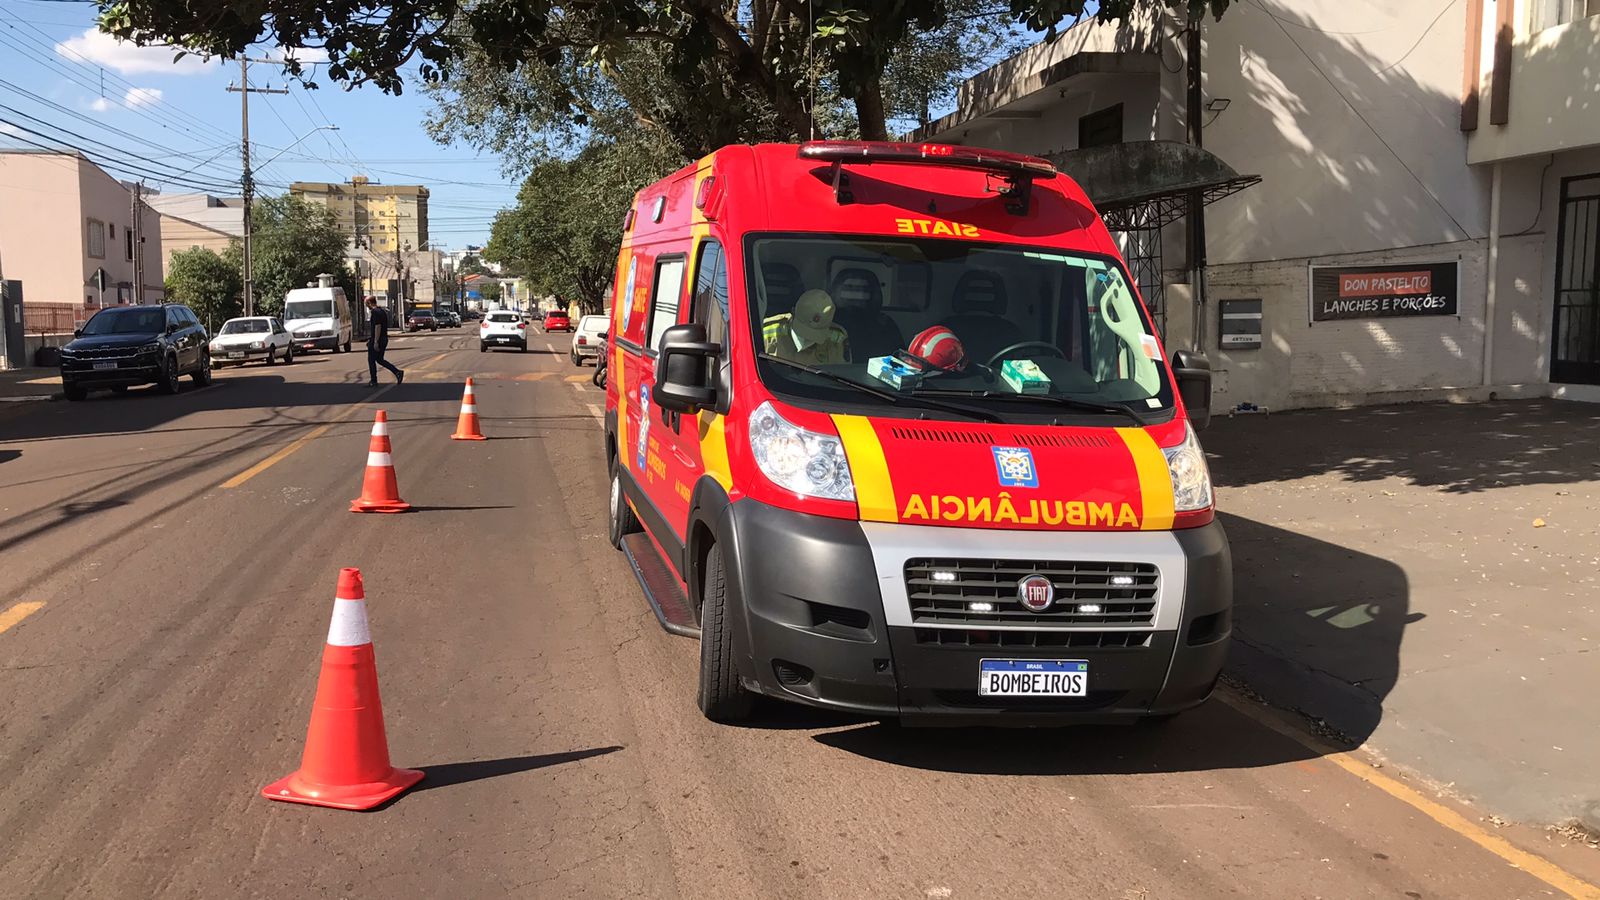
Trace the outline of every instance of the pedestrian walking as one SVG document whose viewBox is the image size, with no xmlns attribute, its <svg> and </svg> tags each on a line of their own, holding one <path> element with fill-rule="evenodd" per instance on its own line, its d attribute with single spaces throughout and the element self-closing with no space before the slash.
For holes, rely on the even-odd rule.
<svg viewBox="0 0 1600 900">
<path fill-rule="evenodd" d="M 367 340 L 368 350 L 367 356 L 370 376 L 370 386 L 377 386 L 378 382 L 377 373 L 380 364 L 393 374 L 397 383 L 403 383 L 404 371 L 396 367 L 384 358 L 388 343 L 389 319 L 387 311 L 377 305 L 377 298 L 369 296 L 365 301 L 369 311 L 369 328 Z"/>
</svg>

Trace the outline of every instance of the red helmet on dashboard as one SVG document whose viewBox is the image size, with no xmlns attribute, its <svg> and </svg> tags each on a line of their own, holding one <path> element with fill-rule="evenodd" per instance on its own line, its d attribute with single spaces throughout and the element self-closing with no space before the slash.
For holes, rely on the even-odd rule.
<svg viewBox="0 0 1600 900">
<path fill-rule="evenodd" d="M 967 362 L 964 347 L 961 341 L 948 327 L 937 325 L 928 328 L 916 335 L 911 341 L 907 351 L 912 355 L 939 369 L 949 371 L 959 371 L 965 368 Z"/>
</svg>

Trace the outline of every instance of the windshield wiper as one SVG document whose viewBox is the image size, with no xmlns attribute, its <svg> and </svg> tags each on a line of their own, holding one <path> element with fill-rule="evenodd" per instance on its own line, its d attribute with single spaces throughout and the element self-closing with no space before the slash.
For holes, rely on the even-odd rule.
<svg viewBox="0 0 1600 900">
<path fill-rule="evenodd" d="M 998 423 L 1002 421 L 1000 417 L 986 411 L 974 409 L 957 404 L 944 403 L 931 399 L 874 387 L 817 367 L 765 353 L 758 358 L 812 374 L 837 384 L 880 398 L 893 405 L 902 405 L 911 400 L 921 406 L 937 409 L 980 420 Z"/>
<path fill-rule="evenodd" d="M 1128 407 L 1118 404 L 1098 402 L 1051 394 L 1023 394 L 996 390 L 964 391 L 945 389 L 924 390 L 919 387 L 912 390 L 911 395 L 918 397 L 929 395 L 991 399 L 1035 401 L 1085 411 L 1123 415 L 1142 427 L 1146 423 Z"/>
</svg>

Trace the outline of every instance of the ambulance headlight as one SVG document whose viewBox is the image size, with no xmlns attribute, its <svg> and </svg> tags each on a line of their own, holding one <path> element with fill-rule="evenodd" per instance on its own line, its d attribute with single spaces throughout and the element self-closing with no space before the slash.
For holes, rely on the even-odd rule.
<svg viewBox="0 0 1600 900">
<path fill-rule="evenodd" d="M 1204 509 L 1213 505 L 1213 492 L 1207 464 L 1193 428 L 1185 423 L 1185 438 L 1179 445 L 1162 449 L 1168 465 L 1174 496 L 1176 513 Z"/>
<path fill-rule="evenodd" d="M 852 502 L 855 498 L 852 476 L 839 437 L 811 431 L 795 425 L 778 414 L 769 401 L 756 408 L 750 419 L 749 435 L 754 458 L 763 474 L 776 484 L 799 494 Z"/>
</svg>

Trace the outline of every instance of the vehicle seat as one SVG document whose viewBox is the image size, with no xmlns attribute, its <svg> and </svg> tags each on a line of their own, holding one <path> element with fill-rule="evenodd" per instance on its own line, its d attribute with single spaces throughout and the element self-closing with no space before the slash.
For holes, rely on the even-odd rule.
<svg viewBox="0 0 1600 900">
<path fill-rule="evenodd" d="M 952 304 L 954 311 L 944 322 L 961 340 L 969 360 L 986 364 L 993 354 L 1024 339 L 1020 327 L 1005 317 L 1007 298 L 1005 284 L 998 274 L 989 270 L 976 269 L 965 272 L 959 279 L 954 290 Z"/>
<path fill-rule="evenodd" d="M 763 318 L 792 312 L 800 295 L 805 290 L 802 277 L 796 267 L 787 263 L 762 263 L 761 268 L 766 303 Z"/>
<path fill-rule="evenodd" d="M 905 347 L 903 335 L 894 320 L 882 311 L 882 291 L 877 275 L 869 270 L 860 268 L 844 268 L 837 273 L 832 282 L 830 292 L 836 306 L 834 323 L 845 329 L 849 338 L 852 361 L 863 362 L 870 358 L 890 355 Z"/>
</svg>

